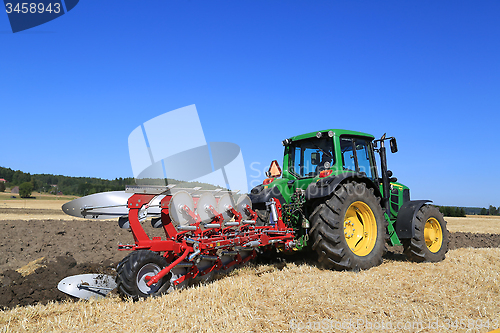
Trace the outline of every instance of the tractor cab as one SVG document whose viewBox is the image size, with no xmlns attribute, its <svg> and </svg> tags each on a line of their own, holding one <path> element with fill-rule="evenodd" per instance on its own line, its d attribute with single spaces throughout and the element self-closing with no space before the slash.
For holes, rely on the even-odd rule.
<svg viewBox="0 0 500 333">
<path fill-rule="evenodd" d="M 354 172 L 362 174 L 370 179 L 375 180 L 377 176 L 376 166 L 372 142 L 374 137 L 367 134 L 358 132 L 341 130 L 330 130 L 328 131 L 321 131 L 287 139 L 283 141 L 285 147 L 284 160 L 285 175 L 292 179 L 312 178 L 317 177 L 321 178 L 346 172 Z"/>
<path fill-rule="evenodd" d="M 385 142 L 390 141 L 390 149 L 392 153 L 397 152 L 396 138 L 384 136 L 376 141 L 374 136 L 360 132 L 336 129 L 308 133 L 286 139 L 282 142 L 284 146 L 283 173 L 277 161 L 273 161 L 267 173 L 267 178 L 263 183 L 252 190 L 254 204 L 271 196 L 277 196 L 282 203 L 289 203 L 294 193 L 301 190 L 306 191 L 306 199 L 314 199 L 331 194 L 331 186 L 340 184 L 348 179 L 365 182 L 369 188 L 373 188 L 376 194 L 382 198 L 381 203 L 390 218 L 395 220 L 402 205 L 409 200 L 409 188 L 397 182 L 397 178 L 392 177 L 392 172 L 387 169 Z M 377 170 L 376 153 L 380 156 L 380 170 Z M 327 191 L 325 184 L 330 184 Z"/>
<path fill-rule="evenodd" d="M 291 177 L 297 179 L 316 177 L 320 174 L 321 171 L 328 170 L 335 164 L 335 158 L 332 138 L 327 136 L 319 138 L 315 137 L 292 142 L 288 150 L 288 162 L 286 167 Z"/>
</svg>

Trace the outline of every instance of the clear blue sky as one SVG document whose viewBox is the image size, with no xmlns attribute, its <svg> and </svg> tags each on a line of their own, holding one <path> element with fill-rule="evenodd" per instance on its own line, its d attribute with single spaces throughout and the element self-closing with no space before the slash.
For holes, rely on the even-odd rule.
<svg viewBox="0 0 500 333">
<path fill-rule="evenodd" d="M 195 103 L 208 141 L 234 142 L 242 148 L 250 182 L 258 173 L 250 168 L 251 162 L 263 171 L 274 158 L 281 162 L 283 148 L 280 141 L 287 137 L 326 128 L 342 128 L 370 132 L 379 138 L 384 132 L 397 137 L 400 151 L 389 157 L 389 166 L 400 181 L 412 188 L 412 199 L 432 199 L 437 205 L 500 206 L 500 161 L 497 136 L 500 116 L 500 1 L 295 1 L 291 0 L 185 1 L 154 0 L 140 1 L 107 0 L 103 1 L 82 1 L 66 15 L 33 29 L 13 34 L 6 14 L 0 14 L 0 86 L 1 144 L 0 165 L 28 172 L 109 178 L 132 176 L 127 144 L 128 135 L 137 126 L 162 113 Z"/>
</svg>

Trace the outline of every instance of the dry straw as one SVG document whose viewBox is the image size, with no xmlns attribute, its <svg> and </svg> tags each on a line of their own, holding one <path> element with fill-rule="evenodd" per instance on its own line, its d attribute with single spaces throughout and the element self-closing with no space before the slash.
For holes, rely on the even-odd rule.
<svg viewBox="0 0 500 333">
<path fill-rule="evenodd" d="M 336 331 L 335 323 L 359 323 L 358 327 L 350 327 L 344 331 L 372 331 L 376 324 L 393 325 L 393 329 L 383 331 L 402 331 L 394 327 L 399 323 L 446 323 L 474 321 L 475 325 L 489 321 L 490 328 L 482 328 L 474 331 L 485 332 L 493 330 L 500 319 L 500 260 L 500 249 L 460 249 L 451 251 L 444 262 L 419 264 L 402 261 L 386 260 L 383 265 L 359 273 L 322 270 L 310 265 L 289 264 L 281 270 L 271 265 L 262 265 L 245 267 L 218 281 L 161 297 L 135 303 L 122 301 L 116 297 L 95 301 L 84 301 L 22 307 L 0 313 L 0 332 L 178 332 L 249 332 L 302 330 L 310 331 L 320 327 L 315 325 L 322 322 L 322 327 Z M 447 331 L 417 326 L 407 332 Z"/>
<path fill-rule="evenodd" d="M 448 223 L 448 228 L 450 232 L 464 232 L 479 233 L 496 234 L 500 234 L 500 216 L 483 216 L 469 215 L 466 217 L 447 217 L 445 218 Z"/>
<path fill-rule="evenodd" d="M 45 257 L 40 257 L 42 258 L 39 258 L 16 270 L 16 272 L 20 273 L 23 277 L 27 276 L 35 272 L 35 270 L 41 267 L 47 267 L 45 266 L 47 265 L 43 264 Z"/>
</svg>

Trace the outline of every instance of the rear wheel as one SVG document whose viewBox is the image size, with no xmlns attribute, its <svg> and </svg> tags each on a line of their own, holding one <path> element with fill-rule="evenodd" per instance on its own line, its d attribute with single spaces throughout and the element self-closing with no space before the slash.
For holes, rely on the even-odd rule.
<svg viewBox="0 0 500 333">
<path fill-rule="evenodd" d="M 404 252 L 408 259 L 417 262 L 422 262 L 426 261 L 431 262 L 437 262 L 443 260 L 448 250 L 449 235 L 443 215 L 439 212 L 438 208 L 428 205 L 424 205 L 418 210 L 415 220 L 414 232 L 415 236 L 411 239 L 403 240 Z"/>
<path fill-rule="evenodd" d="M 169 281 L 171 274 L 170 272 L 157 283 L 149 287 L 146 283 L 146 276 L 154 276 L 167 266 L 165 258 L 149 250 L 141 250 L 133 252 L 122 260 L 117 267 L 117 272 L 116 281 L 119 294 L 125 298 L 130 297 L 135 301 L 140 298 L 144 298 L 152 296 L 158 296 L 166 293 L 170 285 Z"/>
<path fill-rule="evenodd" d="M 312 249 L 318 253 L 318 261 L 327 268 L 350 270 L 366 269 L 382 264 L 382 257 L 386 251 L 385 243 L 386 239 L 386 223 L 380 203 L 380 198 L 376 197 L 373 189 L 369 188 L 363 183 L 351 182 L 340 186 L 330 198 L 318 204 L 310 217 L 311 227 L 310 234 L 312 241 Z"/>
</svg>

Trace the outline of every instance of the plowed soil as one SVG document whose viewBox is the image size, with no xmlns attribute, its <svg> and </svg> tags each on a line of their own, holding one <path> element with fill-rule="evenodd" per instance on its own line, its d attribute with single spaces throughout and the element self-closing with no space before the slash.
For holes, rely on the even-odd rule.
<svg viewBox="0 0 500 333">
<path fill-rule="evenodd" d="M 0 226 L 3 231 L 0 237 L 0 247 L 1 251 L 0 262 L 0 308 L 8 308 L 52 301 L 68 300 L 72 298 L 56 289 L 58 282 L 67 276 L 88 273 L 105 273 L 113 275 L 115 267 L 129 252 L 117 250 L 117 244 L 133 243 L 132 234 L 127 230 L 120 229 L 115 221 L 91 221 L 79 219 L 71 221 L 65 220 L 6 220 L 0 221 Z M 477 234 L 456 232 L 450 234 L 450 249 L 473 247 L 475 248 L 500 247 L 500 234 Z M 404 261 L 401 247 L 394 247 L 389 249 L 386 259 Z M 23 267 L 28 270 L 29 275 L 22 276 L 17 270 Z M 36 264 L 29 273 L 29 266 L 24 267 L 37 259 Z M 150 230 L 149 223 L 145 221 L 145 228 Z"/>
</svg>

